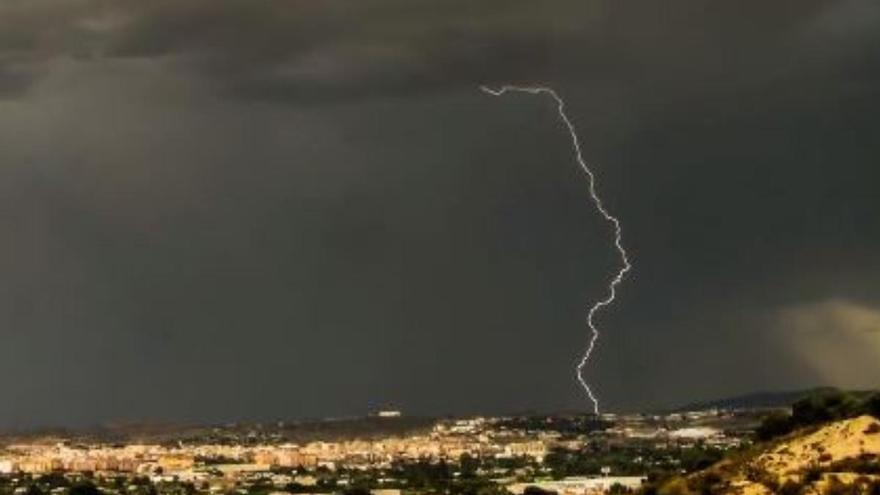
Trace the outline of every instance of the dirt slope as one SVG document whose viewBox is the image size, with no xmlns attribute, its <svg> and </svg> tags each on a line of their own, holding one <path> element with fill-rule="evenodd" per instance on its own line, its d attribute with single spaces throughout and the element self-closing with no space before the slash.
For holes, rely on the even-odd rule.
<svg viewBox="0 0 880 495">
<path fill-rule="evenodd" d="M 703 472 L 690 476 L 684 484 L 680 482 L 665 493 L 676 494 L 709 493 L 723 495 L 761 495 L 784 494 L 819 495 L 829 493 L 880 493 L 880 420 L 870 416 L 861 416 L 856 418 L 835 422 L 810 430 L 797 432 L 776 441 L 759 450 L 726 460 Z"/>
</svg>

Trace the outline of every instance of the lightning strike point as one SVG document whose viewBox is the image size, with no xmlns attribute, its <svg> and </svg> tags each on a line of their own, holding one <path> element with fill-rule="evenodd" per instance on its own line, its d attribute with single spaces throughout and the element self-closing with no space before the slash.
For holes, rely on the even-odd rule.
<svg viewBox="0 0 880 495">
<path fill-rule="evenodd" d="M 566 127 L 569 133 L 577 163 L 587 176 L 589 185 L 589 193 L 596 208 L 606 221 L 613 226 L 614 234 L 614 245 L 620 256 L 621 266 L 609 283 L 607 296 L 593 303 L 588 312 L 586 320 L 591 333 L 589 343 L 576 368 L 576 377 L 592 403 L 594 415 L 599 415 L 599 402 L 589 385 L 583 377 L 583 372 L 593 352 L 600 335 L 597 327 L 594 323 L 594 317 L 598 311 L 615 301 L 617 287 L 632 268 L 628 255 L 622 244 L 622 229 L 619 219 L 610 213 L 606 208 L 596 190 L 596 177 L 582 156 L 581 145 L 574 125 L 565 112 L 565 102 L 551 87 L 537 86 L 533 87 L 525 86 L 504 85 L 496 89 L 486 86 L 479 86 L 482 91 L 492 96 L 498 97 L 510 92 L 517 92 L 535 95 L 549 95 L 556 104 L 559 117 Z"/>
</svg>

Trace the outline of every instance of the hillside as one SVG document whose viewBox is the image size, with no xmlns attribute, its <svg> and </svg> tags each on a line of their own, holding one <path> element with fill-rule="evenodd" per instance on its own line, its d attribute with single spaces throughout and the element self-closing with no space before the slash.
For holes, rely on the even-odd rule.
<svg viewBox="0 0 880 495">
<path fill-rule="evenodd" d="M 341 439 L 371 439 L 392 436 L 403 436 L 428 432 L 436 422 L 436 418 L 410 416 L 387 418 L 366 416 L 334 419 L 308 420 L 284 423 L 233 423 L 221 425 L 208 425 L 138 422 L 109 424 L 80 430 L 68 429 L 37 430 L 28 432 L 0 433 L 0 445 L 22 442 L 55 443 L 61 441 L 109 443 L 144 443 L 177 444 L 181 442 L 189 444 L 217 443 L 221 444 L 278 443 L 290 442 L 304 443 L 316 440 L 334 441 Z"/>
<path fill-rule="evenodd" d="M 687 477 L 674 479 L 665 483 L 657 492 L 662 495 L 716 494 L 723 495 L 769 495 L 880 494 L 880 420 L 868 415 L 799 430 L 791 434 L 727 459 L 706 470 Z"/>
<path fill-rule="evenodd" d="M 729 397 L 691 403 L 675 408 L 675 412 L 715 409 L 758 409 L 765 408 L 769 409 L 789 407 L 797 401 L 807 397 L 836 392 L 837 388 L 829 387 L 816 387 L 807 389 L 775 391 L 762 391 Z M 874 391 L 854 391 L 849 393 L 860 395 L 870 394 Z"/>
</svg>

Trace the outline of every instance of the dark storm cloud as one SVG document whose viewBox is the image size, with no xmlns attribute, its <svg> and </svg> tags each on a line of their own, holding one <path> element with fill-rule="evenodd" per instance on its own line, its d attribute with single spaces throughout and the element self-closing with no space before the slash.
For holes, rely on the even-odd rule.
<svg viewBox="0 0 880 495">
<path fill-rule="evenodd" d="M 640 72 L 664 72 L 650 81 L 668 86 L 709 79 L 733 69 L 777 71 L 778 49 L 789 49 L 825 29 L 847 37 L 847 24 L 863 18 L 870 5 L 853 8 L 822 24 L 821 17 L 835 6 L 827 0 L 785 1 L 762 6 L 756 2 L 708 7 L 692 0 L 663 6 L 633 1 L 617 3 L 566 1 L 543 5 L 523 1 L 443 2 L 387 0 L 377 3 L 273 1 L 249 2 L 238 0 L 207 1 L 107 2 L 80 0 L 58 10 L 52 1 L 38 1 L 33 8 L 17 1 L 5 7 L 6 34 L 0 44 L 11 50 L 29 48 L 43 59 L 52 55 L 171 59 L 176 70 L 198 74 L 219 85 L 217 89 L 245 96 L 308 102 L 318 99 L 343 99 L 472 86 L 474 80 L 487 82 L 553 79 L 564 74 L 569 78 L 625 80 L 637 84 Z M 738 75 L 743 82 L 757 77 L 755 73 Z"/>
<path fill-rule="evenodd" d="M 874 0 L 743 2 L 558 1 L 189 1 L 8 0 L 0 4 L 0 332 L 0 373 L 28 378 L 9 383 L 10 404 L 0 416 L 3 425 L 88 422 L 122 418 L 237 419 L 356 413 L 390 403 L 418 413 L 578 408 L 585 404 L 572 374 L 585 341 L 584 304 L 601 296 L 614 263 L 608 229 L 591 207 L 567 140 L 548 101 L 520 96 L 492 99 L 477 91 L 478 83 L 547 82 L 564 94 L 609 207 L 621 217 L 636 267 L 618 302 L 600 317 L 603 336 L 588 375 L 608 407 L 638 408 L 750 390 L 834 382 L 862 385 L 878 377 L 872 332 L 852 332 L 852 321 L 875 314 L 880 243 L 877 216 L 880 7 Z M 804 322 L 822 321 L 838 330 L 818 332 Z M 854 352 L 864 366 L 854 372 L 844 357 Z"/>
</svg>

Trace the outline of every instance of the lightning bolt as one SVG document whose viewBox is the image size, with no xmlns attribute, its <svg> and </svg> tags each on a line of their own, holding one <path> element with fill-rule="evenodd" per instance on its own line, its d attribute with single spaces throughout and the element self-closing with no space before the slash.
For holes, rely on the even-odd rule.
<svg viewBox="0 0 880 495">
<path fill-rule="evenodd" d="M 594 173 L 583 158 L 579 139 L 574 125 L 565 111 L 565 102 L 552 88 L 540 86 L 532 87 L 506 85 L 495 89 L 485 86 L 480 86 L 481 90 L 490 95 L 498 97 L 510 92 L 518 92 L 536 95 L 549 95 L 556 104 L 559 117 L 566 127 L 571 139 L 575 157 L 578 164 L 588 178 L 589 186 L 589 193 L 596 208 L 606 221 L 612 225 L 614 230 L 614 245 L 620 256 L 621 265 L 616 274 L 609 282 L 607 296 L 593 303 L 589 310 L 586 320 L 591 333 L 589 343 L 576 368 L 576 378 L 593 404 L 593 413 L 599 415 L 599 402 L 591 388 L 583 377 L 583 372 L 593 352 L 600 335 L 597 327 L 594 322 L 594 318 L 597 312 L 615 301 L 617 287 L 632 268 L 628 255 L 622 244 L 622 229 L 619 219 L 608 211 L 596 190 L 596 178 Z"/>
</svg>

